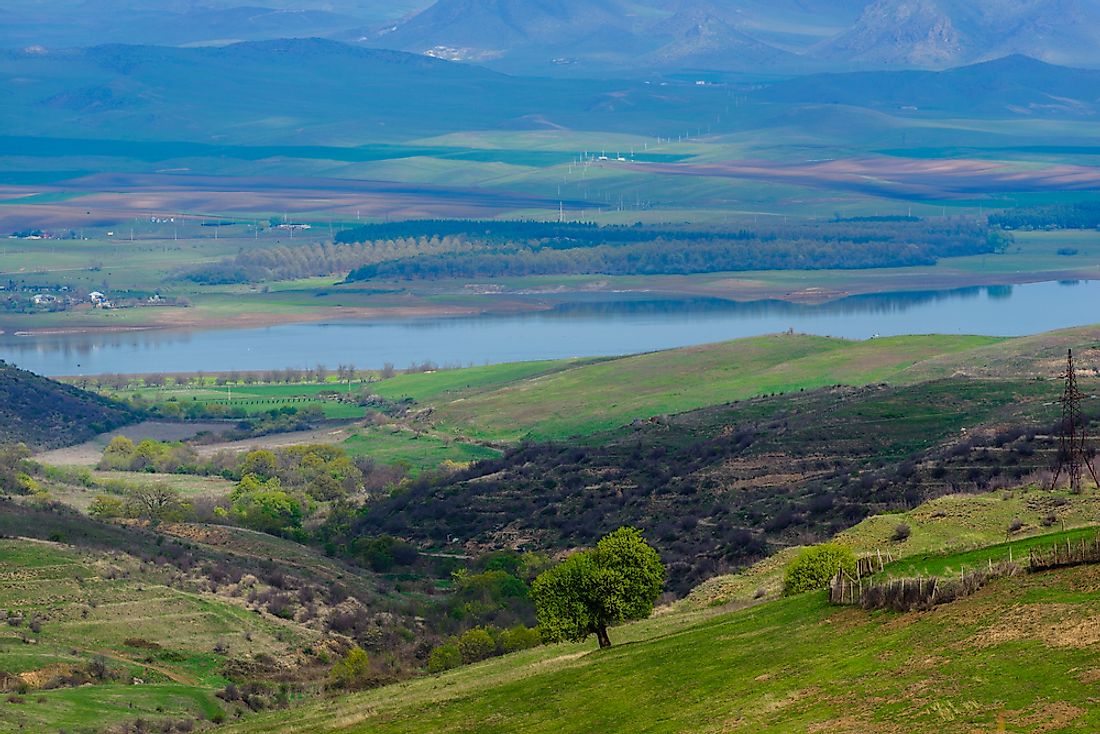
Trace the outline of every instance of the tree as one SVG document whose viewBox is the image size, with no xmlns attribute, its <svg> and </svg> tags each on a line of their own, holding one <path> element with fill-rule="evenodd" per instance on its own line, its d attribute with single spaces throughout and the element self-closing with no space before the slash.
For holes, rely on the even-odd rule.
<svg viewBox="0 0 1100 734">
<path fill-rule="evenodd" d="M 132 440 L 124 436 L 115 436 L 104 450 L 103 458 L 100 464 L 100 468 L 109 469 L 121 469 L 128 470 L 135 454 L 135 446 Z"/>
<path fill-rule="evenodd" d="M 335 663 L 330 672 L 330 681 L 335 686 L 351 690 L 364 686 L 369 681 L 370 673 L 370 663 L 368 655 L 360 646 L 354 646 L 342 659 Z"/>
<path fill-rule="evenodd" d="M 99 495 L 94 498 L 90 504 L 88 512 L 90 516 L 103 520 L 120 518 L 125 516 L 127 511 L 124 501 L 118 497 L 107 495 Z"/>
<path fill-rule="evenodd" d="M 180 494 L 177 489 L 163 484 L 147 484 L 135 487 L 128 492 L 128 499 L 135 508 L 138 516 L 146 518 L 154 522 L 172 519 L 180 514 L 185 509 L 180 500 Z"/>
<path fill-rule="evenodd" d="M 610 647 L 611 643 L 607 629 L 610 625 L 648 617 L 663 586 L 665 570 L 655 549 L 648 545 L 638 529 L 623 527 L 602 538 L 592 550 L 574 554 L 557 566 L 541 574 L 533 583 L 531 594 L 535 603 L 540 633 L 545 641 L 584 641 L 591 633 L 597 636 L 601 648 Z"/>
<path fill-rule="evenodd" d="M 264 449 L 249 451 L 241 462 L 240 472 L 242 476 L 253 475 L 263 482 L 277 475 L 278 469 L 278 464 L 276 456 L 272 451 Z"/>
<path fill-rule="evenodd" d="M 849 548 L 834 543 L 826 543 L 802 550 L 796 558 L 787 566 L 784 579 L 784 595 L 791 595 L 825 588 L 840 569 L 855 574 L 855 556 Z"/>
<path fill-rule="evenodd" d="M 453 668 L 457 667 L 462 664 L 461 652 L 456 641 L 451 640 L 440 645 L 432 649 L 428 662 L 428 671 L 431 673 L 438 673 Z"/>
</svg>

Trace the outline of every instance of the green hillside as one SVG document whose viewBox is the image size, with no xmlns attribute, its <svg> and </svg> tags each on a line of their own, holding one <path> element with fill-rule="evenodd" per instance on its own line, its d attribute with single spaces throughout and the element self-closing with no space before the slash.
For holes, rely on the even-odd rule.
<svg viewBox="0 0 1100 734">
<path fill-rule="evenodd" d="M 1100 710 L 1092 704 L 1099 672 L 1095 661 L 1100 600 L 1084 591 L 1100 583 L 1100 566 L 1082 567 L 997 580 L 972 597 L 922 613 L 867 612 L 828 605 L 822 592 L 783 599 L 707 618 L 663 616 L 613 632 L 622 644 L 600 653 L 590 645 L 561 645 L 495 660 L 439 676 L 260 718 L 228 729 L 236 733 L 409 732 L 747 732 L 995 732 L 1000 718 L 1011 732 L 1089 732 L 1100 726 Z M 938 566 L 958 565 L 960 558 L 944 557 Z"/>
<path fill-rule="evenodd" d="M 215 718 L 222 709 L 213 692 L 227 683 L 223 669 L 231 658 L 254 658 L 265 655 L 291 660 L 320 635 L 270 617 L 258 616 L 241 604 L 171 586 L 171 575 L 126 555 L 88 552 L 52 542 L 0 539 L 0 606 L 8 620 L 0 629 L 0 678 L 4 678 L 3 690 L 22 692 L 0 703 L 0 732 L 73 730 L 90 732 L 110 723 L 140 718 L 172 721 Z M 98 661 L 107 670 L 100 676 L 94 666 Z"/>
<path fill-rule="evenodd" d="M 71 386 L 62 384 L 0 362 L 0 443 L 21 443 L 40 448 L 52 448 L 79 443 L 98 434 L 135 421 L 138 416 L 127 408 L 115 402 Z"/>
<path fill-rule="evenodd" d="M 617 428 L 634 420 L 773 393 L 813 389 L 837 384 L 860 385 L 881 382 L 912 381 L 907 375 L 919 372 L 926 380 L 930 370 L 917 370 L 917 365 L 933 357 L 960 353 L 1001 342 L 997 338 L 960 336 L 913 336 L 857 341 L 802 335 L 775 335 L 618 358 L 520 379 L 493 390 L 478 390 L 476 395 L 437 404 L 432 419 L 442 428 L 475 437 L 509 441 L 524 439 L 547 440 Z M 408 394 L 419 399 L 414 385 Z"/>
</svg>

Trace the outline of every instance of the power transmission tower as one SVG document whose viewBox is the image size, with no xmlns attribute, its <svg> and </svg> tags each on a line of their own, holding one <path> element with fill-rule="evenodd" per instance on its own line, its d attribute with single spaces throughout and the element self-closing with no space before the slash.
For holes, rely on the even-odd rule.
<svg viewBox="0 0 1100 734">
<path fill-rule="evenodd" d="M 1072 350 L 1068 350 L 1066 371 L 1063 377 L 1065 384 L 1063 395 L 1061 399 L 1062 409 L 1061 433 L 1056 466 L 1050 489 L 1055 488 L 1063 473 L 1067 475 L 1072 493 L 1082 492 L 1081 480 L 1085 467 L 1096 484 L 1100 488 L 1100 484 L 1087 448 L 1086 423 L 1082 415 L 1081 401 L 1086 397 L 1078 388 Z"/>
</svg>

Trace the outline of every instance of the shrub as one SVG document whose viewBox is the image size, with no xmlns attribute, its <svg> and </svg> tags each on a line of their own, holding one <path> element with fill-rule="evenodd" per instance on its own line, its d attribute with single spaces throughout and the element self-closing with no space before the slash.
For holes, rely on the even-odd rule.
<svg viewBox="0 0 1100 734">
<path fill-rule="evenodd" d="M 825 588 L 838 571 L 843 570 L 854 574 L 856 562 L 854 555 L 850 549 L 834 543 L 828 543 L 805 549 L 787 566 L 784 579 L 784 595 L 791 595 Z"/>
<path fill-rule="evenodd" d="M 911 536 L 911 527 L 905 523 L 900 523 L 895 528 L 891 539 L 896 542 L 903 542 Z"/>
<path fill-rule="evenodd" d="M 1019 519 L 1013 519 L 1007 528 L 1007 532 L 1010 534 L 1018 532 L 1024 527 L 1024 523 Z"/>
<path fill-rule="evenodd" d="M 453 668 L 457 667 L 462 664 L 462 657 L 457 642 L 447 642 L 432 649 L 428 662 L 428 671 L 431 673 L 438 673 Z"/>
<path fill-rule="evenodd" d="M 478 627 L 468 630 L 457 639 L 462 662 L 467 664 L 483 660 L 493 655 L 496 650 L 496 642 L 486 629 Z"/>
<path fill-rule="evenodd" d="M 330 672 L 330 682 L 335 686 L 351 690 L 365 686 L 370 680 L 370 665 L 369 658 L 366 652 L 358 646 L 354 646 L 344 657 L 335 664 Z"/>
<path fill-rule="evenodd" d="M 517 625 L 509 629 L 502 631 L 498 638 L 498 645 L 502 653 L 509 653 L 541 645 L 541 638 L 537 629 L 529 628 L 523 625 Z"/>
<path fill-rule="evenodd" d="M 109 495 L 98 495 L 92 501 L 88 510 L 89 515 L 96 518 L 105 520 L 125 517 L 127 513 L 127 509 L 126 504 L 122 498 Z"/>
</svg>

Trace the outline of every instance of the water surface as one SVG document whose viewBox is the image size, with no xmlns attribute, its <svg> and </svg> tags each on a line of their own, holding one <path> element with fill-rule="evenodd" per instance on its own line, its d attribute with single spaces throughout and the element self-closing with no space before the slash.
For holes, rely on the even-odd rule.
<svg viewBox="0 0 1100 734">
<path fill-rule="evenodd" d="M 364 322 L 295 324 L 238 330 L 169 331 L 0 337 L 0 359 L 48 376 L 125 372 L 155 372 L 251 370 L 348 364 L 376 368 L 390 362 L 399 368 L 427 360 L 440 364 L 480 364 L 579 356 L 616 355 L 699 344 L 793 329 L 798 332 L 858 339 L 891 335 L 936 333 L 1014 336 L 1100 322 L 1100 281 L 1074 281 L 855 296 L 820 305 L 806 305 L 770 300 L 739 303 L 717 299 L 665 299 L 603 294 L 535 313 L 466 317 L 421 318 Z"/>
</svg>

